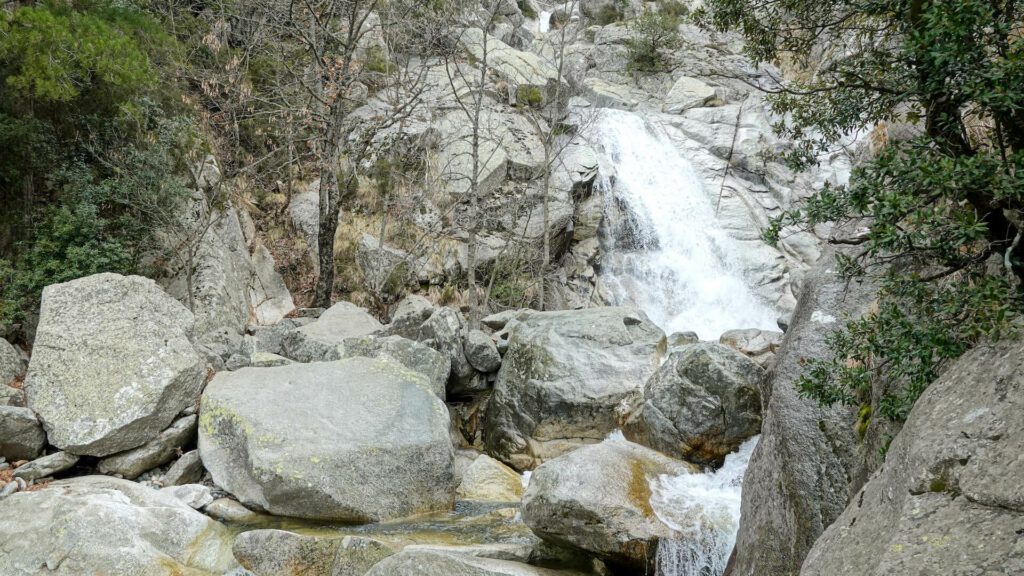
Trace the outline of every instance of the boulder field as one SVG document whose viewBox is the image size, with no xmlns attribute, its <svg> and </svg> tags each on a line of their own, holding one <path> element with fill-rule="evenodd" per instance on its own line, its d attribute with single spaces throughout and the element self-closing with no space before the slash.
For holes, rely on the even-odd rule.
<svg viewBox="0 0 1024 576">
<path fill-rule="evenodd" d="M 636 444 L 615 433 L 619 421 L 645 421 L 645 394 L 656 404 L 659 381 L 699 404 L 717 405 L 714 422 L 727 413 L 735 425 L 700 427 L 699 434 L 722 452 L 758 431 L 758 396 L 748 388 L 762 370 L 753 360 L 721 344 L 679 340 L 673 346 L 641 311 L 612 307 L 560 312 L 511 311 L 487 318 L 481 330 L 469 330 L 462 312 L 411 296 L 398 305 L 392 323 L 382 325 L 366 311 L 348 303 L 251 328 L 218 370 L 206 344 L 194 341 L 192 314 L 149 279 L 103 274 L 48 288 L 25 384 L 28 406 L 0 405 L 0 474 L 10 475 L 0 486 L 0 573 L 16 575 L 104 573 L 134 575 L 430 574 L 534 575 L 627 573 L 650 568 L 660 539 L 679 537 L 651 512 L 650 484 L 657 476 L 699 473 L 693 450 L 668 452 L 659 442 L 696 443 L 677 428 L 671 442 L 653 433 L 638 434 Z M 436 535 L 399 538 L 385 526 L 411 525 L 428 516 L 461 536 L 441 541 Z M 303 525 L 370 525 L 360 533 L 309 536 L 265 527 Z M 528 484 L 520 472 L 535 469 Z M 465 435 L 471 421 L 477 436 Z"/>
</svg>

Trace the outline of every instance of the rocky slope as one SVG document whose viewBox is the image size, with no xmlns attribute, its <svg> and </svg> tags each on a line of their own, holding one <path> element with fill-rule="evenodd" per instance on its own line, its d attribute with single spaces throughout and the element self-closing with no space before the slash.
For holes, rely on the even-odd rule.
<svg viewBox="0 0 1024 576">
<path fill-rule="evenodd" d="M 210 201 L 221 177 L 212 157 L 199 166 L 194 201 L 182 215 L 188 259 L 164 263 L 160 281 L 101 274 L 46 288 L 32 355 L 0 338 L 0 574 L 15 576 L 98 573 L 131 576 L 236 576 L 440 574 L 554 576 L 650 573 L 703 559 L 703 566 L 725 565 L 736 519 L 697 478 L 760 433 L 746 477 L 732 574 L 747 575 L 1021 572 L 1024 507 L 1018 483 L 1005 481 L 1021 475 L 1021 346 L 1015 340 L 982 347 L 960 360 L 919 402 L 902 431 L 863 422 L 850 409 L 823 409 L 799 396 L 793 386 L 806 359 L 823 356 L 830 326 L 872 309 L 874 287 L 843 282 L 834 271 L 834 252 L 812 233 L 792 234 L 775 250 L 757 238 L 767 219 L 825 180 L 842 181 L 849 166 L 847 157 L 825 158 L 820 170 L 797 177 L 771 158 L 788 144 L 774 137 L 756 86 L 765 76 L 742 59 L 737 39 L 682 26 L 686 44 L 672 72 L 626 74 L 627 24 L 596 25 L 591 17 L 612 0 L 587 0 L 578 7 L 530 5 L 565 26 L 545 33 L 510 0 L 489 30 L 470 29 L 459 38 L 467 53 L 477 54 L 486 33 L 492 51 L 485 101 L 484 223 L 479 254 L 482 270 L 517 251 L 533 262 L 543 236 L 541 128 L 516 96 L 536 91 L 539 105 L 564 105 L 548 207 L 556 267 L 545 310 L 496 310 L 474 331 L 463 307 L 440 305 L 441 286 L 455 290 L 467 267 L 465 125 L 444 70 L 424 70 L 434 103 L 405 125 L 404 137 L 433 140 L 444 170 L 437 197 L 426 201 L 413 226 L 427 241 L 415 249 L 361 236 L 353 256 L 372 292 L 399 277 L 397 294 L 415 291 L 373 313 L 347 301 L 323 310 L 298 308 L 244 208 Z M 761 302 L 780 311 L 784 333 L 741 325 L 710 342 L 688 333 L 665 334 L 642 309 L 611 305 L 630 298 L 606 279 L 629 253 L 652 248 L 632 241 L 639 220 L 617 194 L 615 162 L 587 137 L 587 128 L 600 108 L 629 110 L 671 141 L 692 164 L 725 232 L 739 248 L 739 273 Z M 316 182 L 287 208 L 297 237 L 316 236 Z M 886 435 L 897 433 L 884 466 L 875 456 Z M 567 59 L 561 75 L 551 60 L 563 39 Z M 684 520 L 662 514 L 665 501 L 687 510 Z M 370 98 L 354 119 L 369 119 L 380 102 Z M 665 495 L 666 486 L 682 483 L 697 488 Z M 631 1 L 623 13 L 635 17 L 644 5 Z"/>
</svg>

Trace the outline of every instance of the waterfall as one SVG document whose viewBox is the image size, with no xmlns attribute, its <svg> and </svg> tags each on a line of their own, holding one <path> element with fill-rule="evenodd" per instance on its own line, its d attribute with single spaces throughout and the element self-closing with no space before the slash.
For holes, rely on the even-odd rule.
<svg viewBox="0 0 1024 576">
<path fill-rule="evenodd" d="M 663 540 L 659 543 L 656 560 L 656 576 L 719 576 L 723 574 L 730 554 L 734 545 L 739 524 L 742 480 L 750 458 L 758 439 L 754 437 L 744 443 L 738 451 L 726 457 L 724 466 L 712 473 L 672 476 L 662 475 L 651 482 L 651 507 L 662 522 L 680 534 L 677 539 Z"/>
<path fill-rule="evenodd" d="M 608 251 L 602 278 L 620 304 L 631 303 L 643 309 L 653 321 L 667 332 L 694 331 L 703 339 L 717 339 L 725 330 L 741 328 L 775 329 L 776 312 L 756 297 L 737 267 L 735 243 L 717 222 L 715 205 L 703 188 L 701 179 L 661 128 L 630 112 L 602 109 L 591 127 L 591 140 L 602 156 L 598 191 L 604 193 L 609 213 L 621 208 L 629 213 L 628 242 L 612 240 L 616 247 Z"/>
<path fill-rule="evenodd" d="M 543 11 L 539 13 L 538 22 L 538 32 L 542 34 L 549 32 L 550 28 L 550 23 L 552 15 L 552 12 L 548 11 Z"/>
</svg>

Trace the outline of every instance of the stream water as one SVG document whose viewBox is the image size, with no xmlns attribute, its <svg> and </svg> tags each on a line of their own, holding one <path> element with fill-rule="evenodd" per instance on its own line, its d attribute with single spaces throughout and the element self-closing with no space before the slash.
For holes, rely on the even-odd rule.
<svg viewBox="0 0 1024 576">
<path fill-rule="evenodd" d="M 643 310 L 666 332 L 694 331 L 703 339 L 717 339 L 726 330 L 741 328 L 776 329 L 777 312 L 757 298 L 738 270 L 736 245 L 717 222 L 715 205 L 703 187 L 702 180 L 660 127 L 631 112 L 603 109 L 590 130 L 592 144 L 600 151 L 601 173 L 597 186 L 609 205 L 609 213 L 625 212 L 624 221 L 618 224 L 619 234 L 628 236 L 628 240 L 615 239 L 602 278 L 620 304 L 631 303 Z"/>
<path fill-rule="evenodd" d="M 678 476 L 661 476 L 651 482 L 652 495 L 650 503 L 657 516 L 667 525 L 680 534 L 679 538 L 660 542 L 657 553 L 657 576 L 720 576 L 724 571 L 735 541 L 739 524 L 742 482 L 750 457 L 759 438 L 754 437 L 743 444 L 738 451 L 727 456 L 724 465 L 712 473 Z"/>
<path fill-rule="evenodd" d="M 604 195 L 607 214 L 621 214 L 604 240 L 610 256 L 602 277 L 620 303 L 635 304 L 666 332 L 693 331 L 702 339 L 717 339 L 725 330 L 741 328 L 775 329 L 776 311 L 758 299 L 739 271 L 735 244 L 717 221 L 715 206 L 694 168 L 658 125 L 633 112 L 602 109 L 591 129 L 591 141 L 600 153 L 601 173 L 598 192 Z M 657 563 L 658 576 L 721 576 L 734 545 L 739 523 L 742 479 L 757 441 L 754 437 L 727 458 L 723 467 L 713 472 L 675 477 L 662 476 L 651 481 L 651 506 L 662 521 L 679 533 L 679 538 L 659 543 Z"/>
</svg>

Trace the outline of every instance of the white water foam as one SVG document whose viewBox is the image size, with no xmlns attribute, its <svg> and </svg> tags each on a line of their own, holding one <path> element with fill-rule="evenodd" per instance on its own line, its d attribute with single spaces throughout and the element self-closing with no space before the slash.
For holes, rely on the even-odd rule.
<svg viewBox="0 0 1024 576">
<path fill-rule="evenodd" d="M 660 520 L 679 534 L 678 538 L 659 541 L 656 562 L 656 576 L 722 576 L 734 545 L 740 518 L 741 493 L 743 476 L 759 437 L 754 437 L 744 443 L 738 451 L 727 456 L 724 465 L 713 473 L 672 476 L 662 475 L 651 481 L 651 507 Z"/>
<path fill-rule="evenodd" d="M 538 32 L 542 34 L 549 32 L 552 12 L 548 11 L 543 11 L 539 13 L 538 22 Z"/>
<path fill-rule="evenodd" d="M 601 153 L 601 178 L 597 184 L 608 202 L 616 202 L 634 214 L 639 228 L 635 232 L 643 249 L 625 252 L 610 259 L 613 265 L 606 268 L 603 278 L 621 304 L 635 304 L 666 332 L 694 331 L 703 339 L 716 339 L 726 330 L 741 328 L 776 329 L 777 312 L 757 298 L 740 274 L 736 260 L 736 245 L 718 223 L 713 203 L 702 187 L 702 180 L 660 127 L 647 122 L 642 116 L 624 111 L 603 109 L 591 129 L 591 141 Z"/>
</svg>

